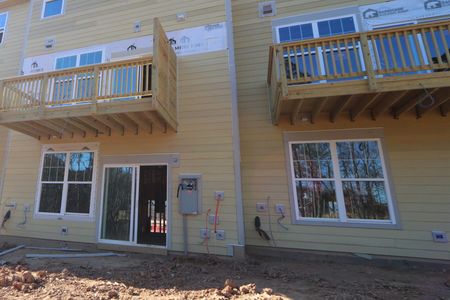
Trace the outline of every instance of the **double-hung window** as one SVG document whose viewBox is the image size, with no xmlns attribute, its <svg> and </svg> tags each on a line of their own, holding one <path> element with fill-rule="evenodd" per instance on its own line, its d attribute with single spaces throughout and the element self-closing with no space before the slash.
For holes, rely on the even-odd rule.
<svg viewBox="0 0 450 300">
<path fill-rule="evenodd" d="M 37 199 L 37 214 L 51 216 L 70 216 L 82 218 L 91 217 L 93 213 L 93 202 L 95 175 L 94 167 L 95 163 L 95 151 L 89 150 L 83 150 L 81 151 L 44 151 L 42 159 L 42 167 L 40 171 L 39 191 Z"/>
<path fill-rule="evenodd" d="M 8 14 L 6 13 L 0 13 L 0 44 L 4 43 L 3 42 L 6 30 L 7 21 L 8 17 Z"/>
<path fill-rule="evenodd" d="M 347 223 L 390 224 L 396 223 L 382 151 L 380 139 L 359 139 L 357 140 L 332 140 L 305 142 L 299 142 L 293 141 L 289 142 L 290 163 L 296 220 L 301 221 L 318 221 Z"/>
<path fill-rule="evenodd" d="M 44 0 L 43 3 L 42 15 L 41 17 L 43 18 L 47 18 L 55 16 L 62 15 L 64 12 L 64 0 Z"/>
</svg>

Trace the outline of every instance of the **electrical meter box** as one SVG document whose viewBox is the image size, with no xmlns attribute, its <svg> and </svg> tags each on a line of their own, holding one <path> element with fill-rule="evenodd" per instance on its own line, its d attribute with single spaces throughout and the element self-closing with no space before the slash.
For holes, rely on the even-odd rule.
<svg viewBox="0 0 450 300">
<path fill-rule="evenodd" d="M 179 184 L 177 194 L 179 200 L 180 212 L 182 214 L 190 214 L 195 215 L 200 213 L 201 193 L 201 175 L 197 174 L 181 174 L 179 177 Z"/>
</svg>

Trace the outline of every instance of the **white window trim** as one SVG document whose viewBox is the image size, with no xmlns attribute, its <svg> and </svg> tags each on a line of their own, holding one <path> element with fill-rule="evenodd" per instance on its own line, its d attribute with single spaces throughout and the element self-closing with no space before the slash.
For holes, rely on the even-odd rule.
<svg viewBox="0 0 450 300">
<path fill-rule="evenodd" d="M 61 69 L 57 70 L 56 67 L 58 58 L 59 59 L 64 58 L 72 56 L 76 56 L 76 63 L 74 68 L 80 67 L 80 65 L 81 55 L 86 54 L 97 52 L 102 52 L 102 59 L 100 63 L 97 63 L 101 64 L 105 62 L 105 52 L 106 52 L 104 48 L 96 48 L 91 50 L 85 51 L 86 50 L 80 51 L 75 51 L 72 53 L 67 53 L 63 55 L 56 56 L 54 59 L 53 65 L 53 69 L 58 71 L 61 70 L 66 70 L 71 68 Z M 92 65 L 83 66 L 83 67 L 87 67 L 92 66 L 97 64 L 92 64 Z"/>
<path fill-rule="evenodd" d="M 3 32 L 3 34 L 2 38 L 0 42 L 0 45 L 3 45 L 5 40 L 7 29 L 9 18 L 9 13 L 7 12 L 3 12 L 1 13 L 0 14 L 1 15 L 6 15 L 5 26 L 2 28 L 0 28 L 0 32 Z"/>
<path fill-rule="evenodd" d="M 47 2 L 55 1 L 53 0 L 43 0 L 43 2 L 41 14 L 41 20 L 46 19 L 44 20 L 51 19 L 56 17 L 63 16 L 65 13 L 65 0 L 62 0 L 61 11 L 59 14 L 54 15 L 46 17 L 44 17 L 45 9 Z"/>
<path fill-rule="evenodd" d="M 391 229 L 400 229 L 399 215 L 397 205 L 395 198 L 394 186 L 391 177 L 388 158 L 385 149 L 382 129 L 376 128 L 368 129 L 333 130 L 298 132 L 285 132 L 284 134 L 286 161 L 286 169 L 288 174 L 289 190 L 292 214 L 291 215 L 292 223 L 302 225 L 313 225 L 339 227 L 349 227 Z M 347 219 L 343 209 L 345 205 L 342 187 L 338 187 L 344 179 L 340 179 L 340 174 L 339 167 L 333 160 L 333 171 L 339 178 L 335 175 L 332 180 L 336 183 L 336 195 L 339 211 L 339 219 L 315 218 L 308 218 L 300 217 L 300 213 L 298 209 L 297 193 L 295 183 L 295 179 L 293 164 L 293 158 L 291 148 L 291 144 L 306 143 L 330 143 L 331 147 L 335 147 L 336 143 L 340 141 L 377 141 L 383 170 L 386 193 L 388 200 L 388 208 L 390 220 L 369 220 Z M 337 155 L 337 152 L 332 153 L 335 149 L 331 149 L 332 155 Z M 342 216 L 347 220 L 345 222 L 341 221 Z"/>
<path fill-rule="evenodd" d="M 99 143 L 84 143 L 82 144 L 72 144 L 50 145 L 43 145 L 41 153 L 41 159 L 37 184 L 35 201 L 34 216 L 35 219 L 53 220 L 82 221 L 86 221 L 93 222 L 95 219 L 96 195 L 98 175 L 97 169 L 99 157 Z M 48 153 L 79 153 L 81 152 L 93 152 L 94 156 L 93 171 L 91 185 L 92 183 L 90 203 L 89 214 L 66 213 L 67 193 L 68 179 L 67 181 L 68 171 L 68 165 L 70 162 L 70 155 L 66 159 L 63 194 L 62 193 L 61 212 L 59 213 L 51 213 L 39 212 L 40 200 L 42 185 L 42 171 L 44 163 L 44 156 Z M 88 150 L 84 148 L 90 148 Z"/>
<path fill-rule="evenodd" d="M 323 21 L 327 21 L 337 19 L 341 19 L 349 17 L 353 17 L 355 27 L 355 31 L 356 33 L 360 32 L 357 16 L 356 14 L 345 14 L 343 15 L 337 15 L 332 17 L 326 18 L 316 19 L 312 19 L 308 21 L 296 22 L 275 26 L 276 38 L 277 43 L 282 43 L 280 42 L 279 29 L 282 28 L 289 27 L 299 25 L 312 24 L 313 34 L 313 38 L 309 40 L 318 39 L 322 37 L 319 37 L 318 23 Z"/>
</svg>

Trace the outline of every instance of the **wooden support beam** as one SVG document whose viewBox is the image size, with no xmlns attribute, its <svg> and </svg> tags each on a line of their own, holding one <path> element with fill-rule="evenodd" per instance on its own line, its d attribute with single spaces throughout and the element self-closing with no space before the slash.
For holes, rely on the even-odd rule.
<svg viewBox="0 0 450 300">
<path fill-rule="evenodd" d="M 85 131 L 80 129 L 72 124 L 71 123 L 69 118 L 64 118 L 66 119 L 56 119 L 46 120 L 53 124 L 62 128 L 72 133 L 73 134 L 77 133 L 84 137 L 86 134 L 86 132 Z"/>
<path fill-rule="evenodd" d="M 297 124 L 299 120 L 299 116 L 301 111 L 301 109 L 304 103 L 304 101 L 305 100 L 302 99 L 298 100 L 291 114 L 291 123 L 292 125 L 296 125 Z"/>
<path fill-rule="evenodd" d="M 434 102 L 430 103 L 430 105 L 426 107 L 419 105 L 418 106 L 417 114 L 417 118 L 420 118 L 425 114 L 437 108 L 439 108 L 444 104 L 450 101 L 450 91 L 447 89 L 442 88 L 437 92 L 434 95 Z"/>
<path fill-rule="evenodd" d="M 384 93 L 377 93 L 359 100 L 355 105 L 350 111 L 350 115 L 351 121 L 355 121 L 357 117 L 367 110 L 369 106 L 380 98 L 383 94 Z"/>
<path fill-rule="evenodd" d="M 113 119 L 108 116 L 102 115 L 93 115 L 92 117 L 96 119 L 98 121 L 104 124 L 110 128 L 113 129 L 115 129 L 122 133 L 123 136 L 125 133 L 125 127 L 118 123 Z"/>
<path fill-rule="evenodd" d="M 74 132 L 69 129 L 68 126 L 65 126 L 65 123 L 52 122 L 55 120 L 49 121 L 51 120 L 45 120 L 41 119 L 43 120 L 35 121 L 42 125 L 51 129 L 59 133 L 61 139 L 65 133 L 69 134 L 73 136 L 74 134 Z"/>
<path fill-rule="evenodd" d="M 120 124 L 127 130 L 129 130 L 135 133 L 136 134 L 138 134 L 138 125 L 126 117 L 125 115 L 121 114 L 113 114 L 109 116 Z"/>
<path fill-rule="evenodd" d="M 151 124 L 155 126 L 161 130 L 165 133 L 167 132 L 167 124 L 161 120 L 158 116 L 153 113 L 149 111 L 144 111 L 143 114 L 151 123 Z"/>
<path fill-rule="evenodd" d="M 449 102 L 442 104 L 440 108 L 441 116 L 446 117 L 448 116 L 450 109 L 450 102 Z"/>
<path fill-rule="evenodd" d="M 399 119 L 400 115 L 414 108 L 420 103 L 427 99 L 430 95 L 433 95 L 437 90 L 438 92 L 439 88 L 435 88 L 430 91 L 426 92 L 425 91 L 418 96 L 413 98 L 402 105 L 398 108 L 394 110 L 394 117 L 395 119 Z"/>
<path fill-rule="evenodd" d="M 13 123 L 9 123 L 5 124 L 1 124 L 4 126 L 8 128 L 23 134 L 37 139 L 40 140 L 41 138 L 41 136 L 37 133 L 34 131 L 30 131 L 26 129 L 19 125 L 21 124 Z"/>
<path fill-rule="evenodd" d="M 346 108 L 348 104 L 359 96 L 361 95 L 352 95 L 350 96 L 343 96 L 347 98 L 343 99 L 339 99 L 337 102 L 337 103 L 330 113 L 330 122 L 334 123 L 339 114 Z"/>
<path fill-rule="evenodd" d="M 376 106 L 372 109 L 371 114 L 373 120 L 375 120 L 381 116 L 384 113 L 389 110 L 389 108 L 393 106 L 400 101 L 411 91 L 407 90 L 404 90 L 406 91 L 393 92 L 388 94 L 382 98 Z"/>
<path fill-rule="evenodd" d="M 31 129 L 34 129 L 41 133 L 43 133 L 39 135 L 48 137 L 52 136 L 55 136 L 59 138 L 61 138 L 61 132 L 54 130 L 53 129 L 38 123 L 38 122 L 33 121 L 31 122 L 24 122 L 23 125 L 31 127 Z"/>
<path fill-rule="evenodd" d="M 47 137 L 49 140 L 51 136 L 51 135 L 48 130 L 43 129 L 33 125 L 34 124 L 28 124 L 24 122 L 20 122 L 22 123 L 16 123 L 17 128 L 19 128 L 23 130 L 24 132 L 28 132 L 35 135 L 42 137 Z M 59 136 L 60 135 L 56 136 L 59 137 Z"/>
<path fill-rule="evenodd" d="M 325 97 L 318 100 L 313 109 L 311 116 L 311 123 L 314 123 L 317 118 L 324 107 L 328 101 L 329 99 L 329 97 Z"/>
<path fill-rule="evenodd" d="M 141 128 L 146 131 L 150 133 L 152 133 L 152 126 L 151 122 L 141 115 L 141 113 L 133 112 L 132 113 L 128 113 L 126 114 L 128 118 L 129 118 L 139 126 L 139 128 Z"/>
<path fill-rule="evenodd" d="M 66 121 L 75 128 L 76 128 L 81 131 L 86 133 L 90 133 L 96 136 L 97 136 L 98 133 L 96 129 L 84 124 L 84 123 L 74 118 L 67 118 Z"/>
<path fill-rule="evenodd" d="M 107 126 L 99 121 L 91 117 L 77 117 L 76 120 L 89 126 L 97 130 L 98 134 L 106 134 L 110 135 L 111 133 L 111 128 Z"/>
</svg>

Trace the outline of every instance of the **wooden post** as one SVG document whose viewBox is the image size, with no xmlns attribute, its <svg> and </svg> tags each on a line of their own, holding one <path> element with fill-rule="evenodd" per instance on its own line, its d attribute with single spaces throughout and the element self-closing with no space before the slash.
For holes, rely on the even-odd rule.
<svg viewBox="0 0 450 300">
<path fill-rule="evenodd" d="M 287 76 L 285 66 L 283 48 L 282 46 L 278 46 L 276 52 L 276 53 L 278 60 L 280 78 L 281 86 L 281 93 L 283 97 L 287 97 L 288 95 Z"/>
<path fill-rule="evenodd" d="M 370 90 L 374 91 L 377 89 L 376 78 L 373 66 L 373 64 L 369 47 L 367 33 L 361 33 L 360 38 L 363 55 L 364 62 L 365 64 L 368 77 L 369 87 Z"/>
<path fill-rule="evenodd" d="M 2 79 L 0 82 L 0 111 L 6 109 L 6 105 L 4 103 L 4 82 Z"/>
<path fill-rule="evenodd" d="M 92 105 L 91 110 L 93 114 L 96 114 L 98 109 L 98 105 L 97 101 L 99 90 L 99 78 L 100 70 L 98 65 L 97 64 L 94 68 L 93 79 L 94 79 L 93 86 L 93 93 L 91 98 L 92 100 Z"/>
<path fill-rule="evenodd" d="M 40 103 L 40 116 L 42 117 L 43 112 L 44 114 L 45 109 L 47 94 L 48 84 L 49 78 L 48 73 L 46 73 L 43 78 L 41 82 L 41 87 L 39 99 Z"/>
</svg>

